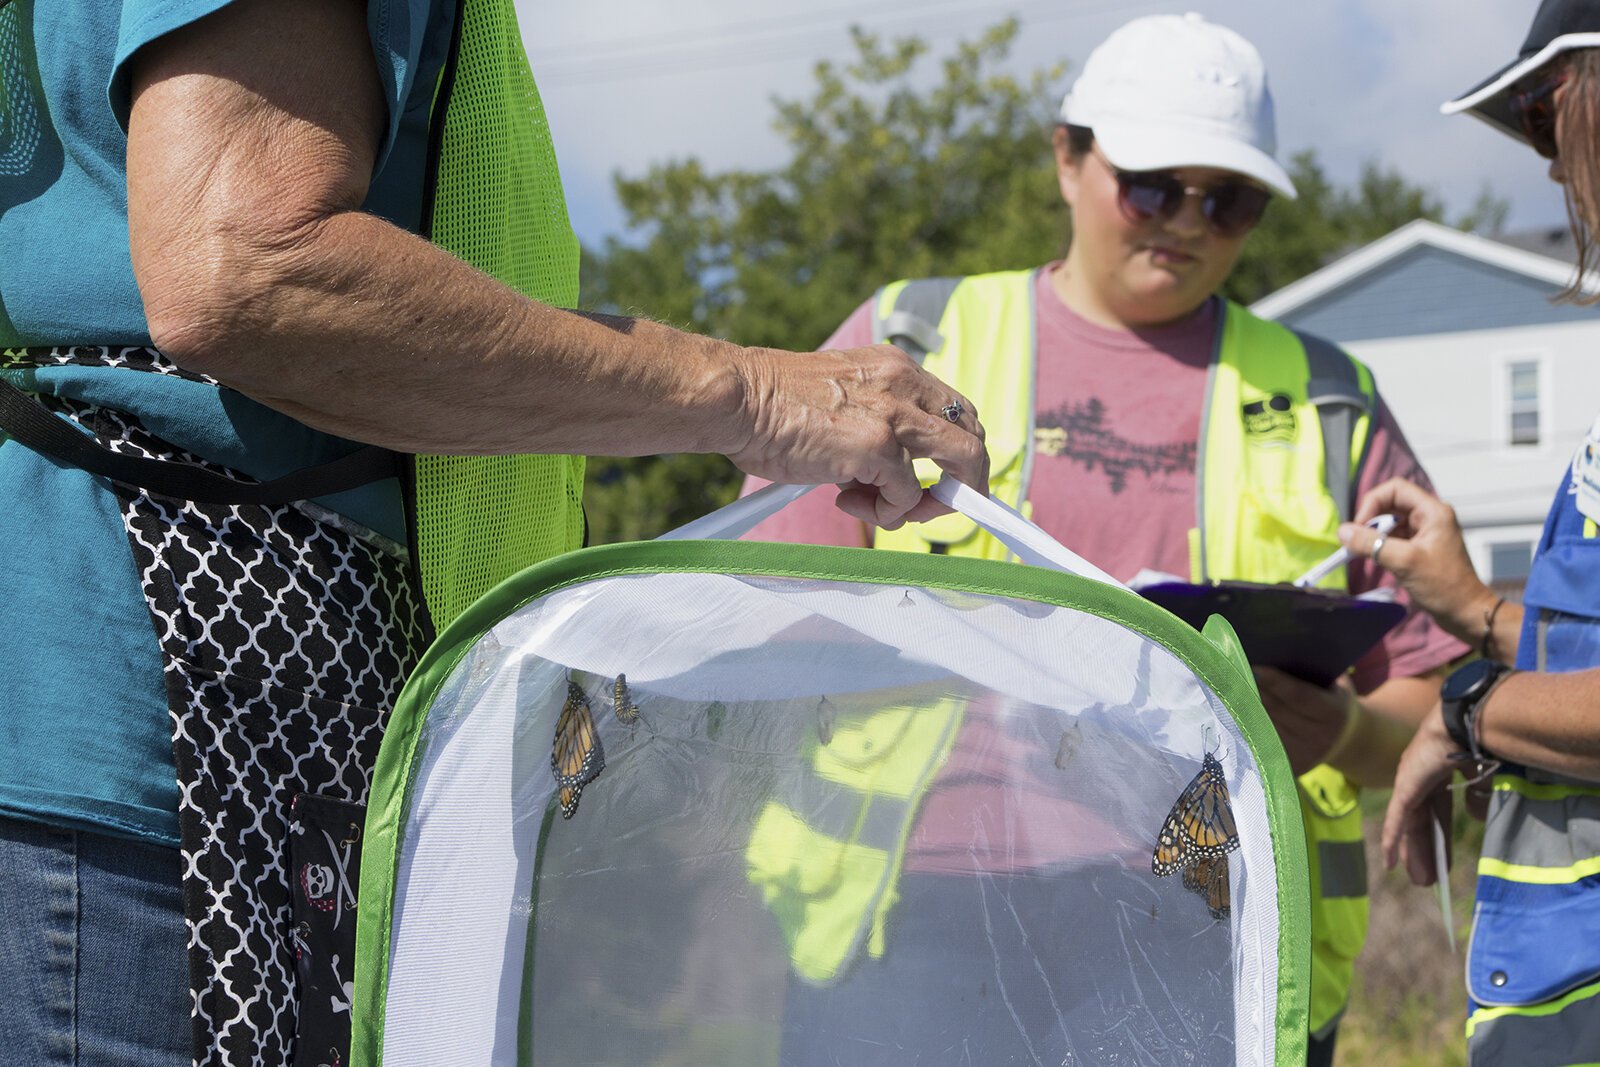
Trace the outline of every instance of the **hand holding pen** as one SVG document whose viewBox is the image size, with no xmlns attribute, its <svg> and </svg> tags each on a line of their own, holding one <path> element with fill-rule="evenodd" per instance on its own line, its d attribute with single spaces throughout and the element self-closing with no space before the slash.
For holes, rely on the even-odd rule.
<svg viewBox="0 0 1600 1067">
<path fill-rule="evenodd" d="M 1346 564 L 1352 558 L 1352 551 L 1347 547 L 1342 547 L 1294 581 L 1293 585 L 1300 588 L 1312 587 L 1337 568 Z M 1376 532 L 1376 539 L 1372 551 L 1365 554 L 1377 561 L 1377 555 L 1382 549 L 1388 534 L 1393 531 L 1398 521 L 1393 514 L 1381 514 L 1367 521 L 1364 526 Z"/>
<path fill-rule="evenodd" d="M 1446 630 L 1487 654 L 1493 650 L 1496 621 L 1510 628 L 1521 616 L 1515 611 L 1479 580 L 1471 563 L 1454 510 L 1427 490 L 1405 479 L 1392 479 L 1374 488 L 1361 499 L 1354 522 L 1341 525 L 1338 536 L 1352 555 L 1370 558 L 1392 573 L 1412 599 L 1413 605 L 1431 614 Z M 1362 521 L 1386 512 L 1398 519 L 1390 534 L 1380 534 Z"/>
</svg>

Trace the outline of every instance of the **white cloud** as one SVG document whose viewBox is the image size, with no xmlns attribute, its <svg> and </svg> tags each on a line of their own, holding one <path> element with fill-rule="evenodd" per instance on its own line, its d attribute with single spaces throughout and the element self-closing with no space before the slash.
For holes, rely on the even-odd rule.
<svg viewBox="0 0 1600 1067">
<path fill-rule="evenodd" d="M 1277 101 L 1282 153 L 1312 147 L 1337 181 L 1352 181 L 1365 160 L 1378 161 L 1439 192 L 1453 213 L 1465 210 L 1485 185 L 1511 202 L 1511 227 L 1561 224 L 1560 191 L 1545 178 L 1545 165 L 1532 152 L 1469 118 L 1440 116 L 1437 106 L 1514 57 L 1536 5 L 1530 0 L 1201 0 L 1178 6 L 1063 0 L 1058 6 L 1027 0 L 981 6 L 981 0 L 928 0 L 919 8 L 901 0 L 860 2 L 846 12 L 824 0 L 808 10 L 767 0 L 690 0 L 668 5 L 637 0 L 592 0 L 579 6 L 518 2 L 524 35 L 550 113 L 576 226 L 589 243 L 621 227 L 609 176 L 615 171 L 634 174 L 663 159 L 696 155 L 712 168 L 771 164 L 783 151 L 770 129 L 772 96 L 805 94 L 815 60 L 846 55 L 848 22 L 858 21 L 888 33 L 915 33 L 945 45 L 1021 8 L 1025 26 L 1010 63 L 1020 73 L 1066 58 L 1075 67 L 1113 28 L 1137 14 L 1191 8 L 1246 35 L 1266 59 Z M 636 45 L 628 55 L 615 51 L 619 41 Z"/>
</svg>

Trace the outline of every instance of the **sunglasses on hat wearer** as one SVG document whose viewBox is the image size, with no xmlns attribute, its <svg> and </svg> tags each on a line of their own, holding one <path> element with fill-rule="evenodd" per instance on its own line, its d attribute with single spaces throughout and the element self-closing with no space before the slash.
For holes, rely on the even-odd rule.
<svg viewBox="0 0 1600 1067">
<path fill-rule="evenodd" d="M 1201 213 L 1211 231 L 1219 237 L 1232 238 L 1244 234 L 1259 222 L 1271 197 L 1270 192 L 1249 182 L 1238 179 L 1224 179 L 1205 187 L 1188 186 L 1171 170 L 1131 171 L 1120 170 L 1097 152 L 1118 183 L 1117 203 L 1125 218 L 1132 223 L 1145 223 L 1157 218 L 1168 220 L 1176 216 L 1189 194 L 1201 197 Z"/>
<path fill-rule="evenodd" d="M 1514 90 L 1507 95 L 1507 104 L 1529 143 L 1541 157 L 1554 160 L 1557 156 L 1555 92 L 1569 79 L 1570 69 L 1564 65 L 1559 69 L 1545 74 L 1537 80 L 1528 82 L 1525 88 Z"/>
</svg>

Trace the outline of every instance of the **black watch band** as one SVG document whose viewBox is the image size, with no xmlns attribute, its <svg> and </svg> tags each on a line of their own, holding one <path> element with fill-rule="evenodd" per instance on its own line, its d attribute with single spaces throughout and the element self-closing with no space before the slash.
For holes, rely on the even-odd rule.
<svg viewBox="0 0 1600 1067">
<path fill-rule="evenodd" d="M 1504 676 L 1513 672 L 1508 665 L 1491 660 L 1481 659 L 1469 662 L 1451 673 L 1441 687 L 1440 696 L 1441 715 L 1448 735 L 1461 751 L 1476 756 L 1484 755 L 1475 739 L 1475 720 L 1482 702 Z"/>
<path fill-rule="evenodd" d="M 1447 733 L 1460 752 L 1470 752 L 1472 748 L 1471 728 L 1467 720 L 1466 707 L 1463 701 L 1441 701 L 1441 712 Z"/>
</svg>

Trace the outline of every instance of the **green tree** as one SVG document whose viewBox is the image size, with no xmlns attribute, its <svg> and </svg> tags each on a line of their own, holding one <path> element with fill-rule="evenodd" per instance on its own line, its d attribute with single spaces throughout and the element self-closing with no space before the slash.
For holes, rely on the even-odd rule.
<svg viewBox="0 0 1600 1067">
<path fill-rule="evenodd" d="M 770 169 L 709 172 L 694 158 L 656 164 L 642 176 L 613 179 L 627 224 L 626 238 L 613 237 L 584 261 L 585 306 L 602 311 L 642 315 L 744 344 L 794 348 L 816 346 L 878 286 L 900 277 L 964 274 L 1033 266 L 1063 254 L 1071 229 L 1056 183 L 1049 140 L 1065 64 L 1018 77 L 1001 69 L 1020 25 L 1012 18 L 959 45 L 926 77 L 927 45 L 918 39 L 889 40 L 855 29 L 853 59 L 817 64 L 813 89 L 804 99 L 776 100 L 774 125 L 787 150 L 787 161 Z M 1301 195 L 1297 201 L 1276 203 L 1251 241 L 1227 288 L 1230 297 L 1253 300 L 1413 218 L 1441 216 L 1438 198 L 1373 163 L 1353 190 L 1335 188 L 1310 152 L 1294 157 L 1291 169 Z M 593 543 L 649 537 L 727 502 L 736 495 L 741 475 L 721 457 L 687 456 L 591 460 L 587 507 Z M 1485 195 L 1475 210 L 1492 222 L 1497 202 Z"/>
</svg>

